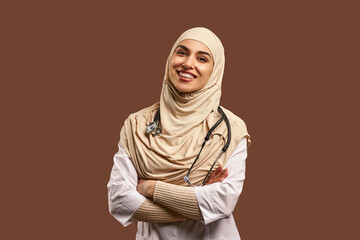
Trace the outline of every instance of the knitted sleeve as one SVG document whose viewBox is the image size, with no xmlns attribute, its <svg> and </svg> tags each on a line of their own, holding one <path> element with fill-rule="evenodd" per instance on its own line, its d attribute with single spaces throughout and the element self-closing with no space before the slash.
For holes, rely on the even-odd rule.
<svg viewBox="0 0 360 240">
<path fill-rule="evenodd" d="M 198 220 L 202 220 L 203 218 L 199 207 L 196 198 L 195 191 L 193 187 L 187 187 L 166 183 L 161 181 L 157 181 L 154 192 L 153 199 L 155 203 L 158 203 L 182 215 L 191 219 Z"/>
<path fill-rule="evenodd" d="M 138 208 L 132 217 L 132 220 L 140 221 L 145 222 L 159 223 L 172 222 L 185 221 L 186 217 L 183 216 L 178 213 L 152 201 L 148 199 L 146 199 L 142 205 Z"/>
<path fill-rule="evenodd" d="M 162 222 L 168 222 L 185 221 L 187 218 L 171 210 L 144 197 L 136 189 L 138 180 L 138 176 L 132 162 L 119 142 L 119 150 L 114 157 L 114 162 L 110 176 L 110 179 L 107 185 L 108 189 L 108 195 L 109 211 L 115 218 L 118 221 L 124 226 L 130 225 L 134 220 L 139 221 L 159 223 Z"/>
</svg>

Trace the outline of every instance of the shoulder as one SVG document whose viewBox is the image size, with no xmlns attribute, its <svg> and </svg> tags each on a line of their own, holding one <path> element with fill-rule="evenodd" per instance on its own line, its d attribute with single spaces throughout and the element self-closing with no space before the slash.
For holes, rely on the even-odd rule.
<svg viewBox="0 0 360 240">
<path fill-rule="evenodd" d="M 128 141 L 132 141 L 135 135 L 133 134 L 141 128 L 148 125 L 153 119 L 156 112 L 159 107 L 159 103 L 152 104 L 154 105 L 149 106 L 129 115 L 124 122 L 120 132 L 120 138 L 122 142 L 123 146 L 128 146 L 127 140 Z"/>
<path fill-rule="evenodd" d="M 250 142 L 251 144 L 250 138 L 245 121 L 235 114 L 229 110 L 223 107 L 221 107 L 229 120 L 230 125 L 233 133 L 235 133 L 231 135 L 236 138 L 236 142 L 238 142 L 244 137 L 246 137 L 247 141 L 247 145 L 249 148 Z"/>
<path fill-rule="evenodd" d="M 221 106 L 222 109 L 226 115 L 229 120 L 230 124 L 235 127 L 245 128 L 246 130 L 246 126 L 245 121 L 235 114 L 229 110 Z"/>
<path fill-rule="evenodd" d="M 135 121 L 141 119 L 147 120 L 148 119 L 152 119 L 156 112 L 159 108 L 159 103 L 156 103 L 148 107 L 142 109 L 129 115 L 125 121 L 125 122 L 129 122 Z"/>
</svg>

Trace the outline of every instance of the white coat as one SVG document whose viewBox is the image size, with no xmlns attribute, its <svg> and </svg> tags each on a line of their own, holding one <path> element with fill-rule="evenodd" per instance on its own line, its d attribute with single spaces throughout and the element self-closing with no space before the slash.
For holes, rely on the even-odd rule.
<svg viewBox="0 0 360 240">
<path fill-rule="evenodd" d="M 202 221 L 191 220 L 180 222 L 159 223 L 143 222 L 138 222 L 138 227 L 136 239 L 141 240 L 156 240 L 161 239 L 172 240 L 191 240 L 195 239 L 218 240 L 222 239 L 231 240 L 240 238 L 232 213 L 237 203 L 240 194 L 242 190 L 245 177 L 245 162 L 247 155 L 247 140 L 245 136 L 241 140 L 224 167 L 228 168 L 229 174 L 222 183 L 216 183 L 195 188 L 196 198 L 203 217 Z M 109 194 L 116 187 L 117 198 L 122 200 L 113 202 L 109 196 L 109 210 L 118 222 L 125 226 L 133 223 L 132 216 L 145 200 L 146 198 L 139 193 L 136 189 L 138 177 L 131 160 L 119 143 L 119 150 L 114 157 L 114 164 L 111 173 L 110 179 L 107 185 Z"/>
</svg>

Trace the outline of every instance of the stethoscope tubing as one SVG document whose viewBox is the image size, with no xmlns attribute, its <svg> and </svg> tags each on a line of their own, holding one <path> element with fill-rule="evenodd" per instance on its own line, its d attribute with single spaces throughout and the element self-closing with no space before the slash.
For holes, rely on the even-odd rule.
<svg viewBox="0 0 360 240">
<path fill-rule="evenodd" d="M 189 185 L 194 186 L 189 180 L 188 176 L 199 157 L 206 143 L 210 138 L 213 131 L 218 127 L 220 123 L 221 123 L 224 119 L 227 126 L 228 132 L 227 140 L 224 146 L 212 165 L 205 178 L 200 186 L 204 185 L 212 170 L 218 160 L 221 156 L 228 148 L 230 144 L 231 140 L 231 129 L 229 121 L 226 115 L 219 105 L 218 108 L 218 112 L 222 114 L 221 115 L 220 119 L 213 125 L 206 135 L 203 143 L 199 152 L 184 178 L 184 179 Z M 151 133 L 155 135 L 157 135 L 161 132 L 160 125 L 160 108 L 156 113 L 155 118 L 154 116 L 154 121 L 149 124 L 146 129 L 147 134 Z"/>
</svg>

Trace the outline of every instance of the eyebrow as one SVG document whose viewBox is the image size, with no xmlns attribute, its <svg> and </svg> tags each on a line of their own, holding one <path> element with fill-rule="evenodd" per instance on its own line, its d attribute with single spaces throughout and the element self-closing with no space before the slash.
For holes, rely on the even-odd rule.
<svg viewBox="0 0 360 240">
<path fill-rule="evenodd" d="M 187 51 L 189 51 L 189 50 L 186 46 L 182 45 L 179 45 L 177 46 Z M 202 51 L 198 51 L 198 53 L 207 55 L 211 57 L 211 56 L 208 52 Z"/>
</svg>

